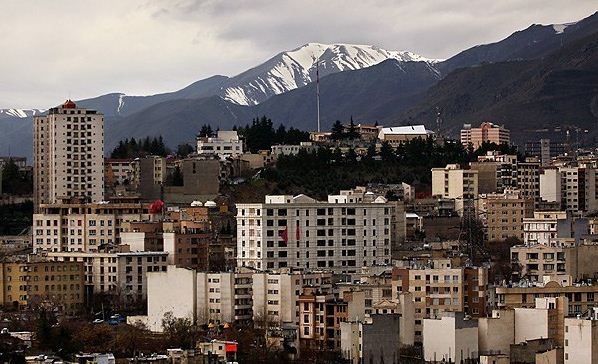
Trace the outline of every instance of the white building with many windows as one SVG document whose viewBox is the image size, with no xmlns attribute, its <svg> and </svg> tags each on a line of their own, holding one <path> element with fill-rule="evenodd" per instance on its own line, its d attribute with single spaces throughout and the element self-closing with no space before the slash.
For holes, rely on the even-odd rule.
<svg viewBox="0 0 598 364">
<path fill-rule="evenodd" d="M 104 200 L 104 115 L 93 110 L 78 108 L 73 101 L 67 100 L 64 104 L 50 109 L 46 114 L 34 117 L 33 125 L 34 163 L 34 198 L 35 206 L 44 203 L 56 203 L 66 198 L 77 197 L 83 197 L 93 202 L 98 202 Z"/>
<path fill-rule="evenodd" d="M 337 272 L 355 273 L 363 266 L 390 264 L 392 247 L 402 241 L 405 235 L 405 214 L 401 204 L 396 202 L 389 202 L 383 197 L 363 190 L 341 191 L 340 195 L 329 195 L 327 201 L 319 201 L 304 195 L 293 196 L 287 195 L 266 196 L 265 203 L 253 203 L 237 204 L 237 264 L 262 270 L 268 270 L 282 268 L 327 269 Z"/>
<path fill-rule="evenodd" d="M 239 155 L 243 154 L 243 142 L 239 137 L 237 131 L 218 131 L 217 137 L 197 137 L 197 155 L 216 155 L 222 158 L 234 155 Z"/>
</svg>

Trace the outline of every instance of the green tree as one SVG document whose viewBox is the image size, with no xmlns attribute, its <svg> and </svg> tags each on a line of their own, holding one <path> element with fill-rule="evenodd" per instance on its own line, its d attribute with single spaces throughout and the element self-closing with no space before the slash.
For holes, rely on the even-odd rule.
<svg viewBox="0 0 598 364">
<path fill-rule="evenodd" d="M 187 143 L 178 144 L 176 154 L 181 158 L 185 158 L 190 154 L 191 154 L 195 151 L 194 147 Z"/>
<path fill-rule="evenodd" d="M 336 120 L 331 129 L 331 139 L 336 140 L 340 140 L 344 138 L 345 137 L 344 128 L 344 127 L 340 121 L 341 120 Z"/>
</svg>

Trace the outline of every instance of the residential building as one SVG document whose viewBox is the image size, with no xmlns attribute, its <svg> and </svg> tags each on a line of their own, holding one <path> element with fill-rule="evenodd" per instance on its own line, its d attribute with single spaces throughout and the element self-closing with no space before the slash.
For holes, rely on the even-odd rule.
<svg viewBox="0 0 598 364">
<path fill-rule="evenodd" d="M 311 142 L 301 142 L 297 145 L 273 145 L 271 148 L 271 155 L 277 158 L 282 155 L 297 155 L 300 151 L 304 151 L 307 153 L 311 153 L 315 151 L 317 147 Z"/>
<path fill-rule="evenodd" d="M 407 126 L 389 127 L 384 127 L 380 129 L 378 135 L 378 139 L 383 142 L 388 142 L 391 146 L 396 147 L 400 144 L 404 143 L 417 138 L 426 139 L 434 136 L 434 132 L 426 129 L 424 125 L 411 125 Z"/>
<path fill-rule="evenodd" d="M 448 268 L 419 267 L 410 269 L 402 268 L 393 268 L 392 291 L 394 296 L 404 292 L 409 292 L 413 294 L 415 305 L 415 341 L 422 342 L 422 319 L 432 317 L 439 317 L 445 312 L 463 312 L 473 317 L 482 317 L 486 316 L 487 306 L 488 274 L 487 268 L 468 267 Z"/>
<path fill-rule="evenodd" d="M 501 241 L 511 237 L 517 238 L 523 241 L 524 238 L 523 225 L 524 218 L 532 218 L 534 209 L 534 203 L 532 199 L 523 198 L 519 190 L 506 189 L 502 194 L 490 194 L 486 196 L 482 200 L 483 209 L 486 213 L 486 233 L 488 241 Z"/>
<path fill-rule="evenodd" d="M 535 211 L 533 217 L 523 218 L 523 239 L 524 243 L 530 245 L 535 244 L 550 245 L 557 244 L 560 239 L 573 237 L 573 223 L 571 217 L 564 211 Z"/>
<path fill-rule="evenodd" d="M 516 284 L 495 287 L 498 308 L 513 308 L 524 307 L 531 308 L 535 307 L 535 299 L 549 297 L 566 297 L 568 300 L 568 310 L 567 315 L 573 315 L 580 314 L 595 306 L 595 297 L 598 297 L 598 285 L 578 284 L 572 284 L 570 282 L 557 282 L 556 278 L 552 278 L 547 282 L 542 282 L 534 283 L 524 282 Z"/>
<path fill-rule="evenodd" d="M 438 197 L 449 198 L 455 200 L 455 209 L 460 217 L 468 213 L 475 214 L 477 210 L 478 200 L 478 171 L 462 168 L 456 164 L 450 164 L 443 168 L 432 168 L 432 195 Z"/>
<path fill-rule="evenodd" d="M 427 362 L 434 362 L 463 363 L 469 361 L 477 362 L 478 356 L 478 324 L 477 320 L 470 319 L 460 312 L 445 312 L 442 317 L 438 318 L 423 319 L 423 342 L 424 360 Z"/>
<path fill-rule="evenodd" d="M 526 158 L 526 162 L 517 162 L 517 189 L 520 191 L 523 198 L 532 199 L 534 202 L 534 208 L 538 208 L 540 200 L 540 162 L 533 158 Z"/>
<path fill-rule="evenodd" d="M 168 253 L 162 252 L 142 251 L 138 252 L 121 252 L 117 253 L 105 252 L 48 252 L 47 256 L 49 260 L 60 262 L 80 262 L 84 265 L 85 285 L 85 298 L 89 297 L 93 294 L 106 294 L 118 296 L 124 302 L 138 302 L 147 298 L 147 272 L 157 272 L 166 271 Z"/>
<path fill-rule="evenodd" d="M 470 124 L 465 124 L 463 129 L 461 129 L 460 136 L 461 142 L 466 149 L 471 145 L 474 149 L 478 149 L 483 143 L 508 144 L 510 143 L 510 133 L 508 129 L 490 122 L 482 122 L 478 128 L 472 128 Z"/>
<path fill-rule="evenodd" d="M 64 104 L 50 109 L 46 115 L 33 116 L 34 174 L 34 203 L 36 207 L 42 204 L 53 204 L 72 197 L 80 197 L 92 202 L 104 201 L 104 116 L 96 111 L 77 107 L 73 101 L 67 100 Z"/>
<path fill-rule="evenodd" d="M 2 294 L 0 298 L 0 305 L 18 308 L 32 308 L 45 307 L 50 310 L 57 310 L 69 314 L 74 314 L 82 310 L 84 302 L 84 272 L 82 263 L 72 262 L 29 261 L 11 262 L 0 263 L 0 285 Z"/>
<path fill-rule="evenodd" d="M 404 240 L 405 232 L 405 217 L 402 204 L 388 201 L 383 197 L 361 191 L 343 191 L 338 195 L 329 195 L 327 201 L 318 201 L 305 195 L 291 196 L 266 196 L 265 203 L 237 204 L 237 265 L 261 269 L 271 269 L 288 267 L 310 269 L 327 269 L 337 272 L 355 273 L 362 266 L 390 264 L 391 250 Z"/>
<path fill-rule="evenodd" d="M 93 204 L 77 203 L 67 203 L 65 204 L 43 204 L 39 206 L 38 213 L 33 215 L 32 239 L 34 252 L 49 251 L 56 252 L 67 251 L 94 252 L 106 247 L 120 244 L 120 234 L 123 224 L 130 221 L 141 221 L 150 219 L 148 207 L 139 203 L 97 203 Z"/>
<path fill-rule="evenodd" d="M 243 154 L 243 142 L 239 137 L 237 131 L 218 131 L 216 137 L 197 137 L 197 155 L 216 155 L 221 158 L 224 158 L 230 156 Z"/>
<path fill-rule="evenodd" d="M 598 362 L 598 310 L 594 307 L 586 317 L 569 318 L 565 318 L 565 324 L 564 337 L 565 341 L 564 350 L 564 363 L 569 364 L 590 364 Z"/>
<path fill-rule="evenodd" d="M 167 172 L 166 158 L 158 156 L 145 156 L 147 157 L 141 158 L 137 161 L 139 168 L 138 178 L 139 178 L 138 192 L 142 200 L 151 201 L 162 198 L 163 188 L 166 180 Z"/>
<path fill-rule="evenodd" d="M 364 124 L 361 123 L 357 124 L 353 124 L 354 129 L 358 134 L 361 139 L 365 141 L 372 141 L 378 138 L 379 133 L 382 126 L 371 124 Z M 349 131 L 351 127 L 351 124 L 344 124 L 343 127 L 345 132 Z"/>
<path fill-rule="evenodd" d="M 343 322 L 340 324 L 341 330 L 341 352 L 344 358 L 348 360 L 352 364 L 368 363 L 379 364 L 396 362 L 400 356 L 400 351 L 401 347 L 400 342 L 401 327 L 400 323 L 403 318 L 398 314 L 375 314 L 363 321 Z"/>
<path fill-rule="evenodd" d="M 551 164 L 552 158 L 554 158 L 565 153 L 565 145 L 561 143 L 554 140 L 544 138 L 536 141 L 529 141 L 525 143 L 525 152 L 526 156 L 533 156 L 538 157 L 540 161 L 542 166 L 547 166 Z"/>
</svg>

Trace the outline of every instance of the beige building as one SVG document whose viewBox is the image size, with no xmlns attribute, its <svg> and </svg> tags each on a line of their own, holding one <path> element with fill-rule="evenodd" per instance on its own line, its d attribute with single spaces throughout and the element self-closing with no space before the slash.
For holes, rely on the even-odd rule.
<svg viewBox="0 0 598 364">
<path fill-rule="evenodd" d="M 75 262 L 64 262 L 37 261 L 31 262 L 0 263 L 0 288 L 2 293 L 0 297 L 0 305 L 18 308 L 32 308 L 45 307 L 51 310 L 55 309 L 68 314 L 73 314 L 82 310 L 85 301 L 84 290 L 84 279 L 83 264 Z"/>
<path fill-rule="evenodd" d="M 590 313 L 590 318 L 565 318 L 565 329 L 564 336 L 565 340 L 564 353 L 564 363 L 571 364 L 593 364 L 598 362 L 598 315 L 595 308 Z"/>
<path fill-rule="evenodd" d="M 101 202 L 104 198 L 104 116 L 96 111 L 79 108 L 71 100 L 67 100 L 64 104 L 50 109 L 46 115 L 34 116 L 33 126 L 34 164 L 34 202 L 36 207 L 41 204 L 56 203 L 72 197 L 81 197 L 93 202 Z"/>
<path fill-rule="evenodd" d="M 403 205 L 397 202 L 388 202 L 384 197 L 375 195 L 364 190 L 343 191 L 338 195 L 329 195 L 327 201 L 319 201 L 304 195 L 292 196 L 288 195 L 274 196 L 266 196 L 264 203 L 237 204 L 237 265 L 260 269 L 291 268 L 316 269 L 326 269 L 338 272 L 355 273 L 363 266 L 390 264 L 392 250 L 405 237 L 405 216 Z"/>
<path fill-rule="evenodd" d="M 102 293 L 117 295 L 124 301 L 133 302 L 142 300 L 147 297 L 147 272 L 155 272 L 166 271 L 168 252 L 125 252 L 119 253 L 97 252 L 90 253 L 86 252 L 48 252 L 47 256 L 49 260 L 61 262 L 82 262 L 84 266 L 86 295 Z"/>
<path fill-rule="evenodd" d="M 484 142 L 499 144 L 510 144 L 510 131 L 502 126 L 496 125 L 490 122 L 484 122 L 477 128 L 472 128 L 470 124 L 465 124 L 463 129 L 461 130 L 460 137 L 461 142 L 466 149 L 471 145 L 473 146 L 474 150 L 479 148 Z"/>
<path fill-rule="evenodd" d="M 124 223 L 132 221 L 141 221 L 150 219 L 148 206 L 137 203 L 98 203 L 92 204 L 43 204 L 39 206 L 39 212 L 33 215 L 32 239 L 34 252 L 61 252 L 65 251 L 96 252 L 109 246 L 120 244 L 120 233 Z"/>
<path fill-rule="evenodd" d="M 507 190 L 501 194 L 490 194 L 482 199 L 483 210 L 486 212 L 486 219 L 487 239 L 490 241 L 499 241 L 504 240 L 510 237 L 514 237 L 523 241 L 524 237 L 523 226 L 523 219 L 533 217 L 534 205 L 533 199 L 524 199 L 518 190 Z"/>
<path fill-rule="evenodd" d="M 478 352 L 478 324 L 477 320 L 470 319 L 460 312 L 447 312 L 438 318 L 423 319 L 423 348 L 425 361 L 437 363 L 441 362 L 456 363 L 461 363 L 467 360 L 477 360 L 479 355 Z"/>
<path fill-rule="evenodd" d="M 396 295 L 406 291 L 414 296 L 415 312 L 415 341 L 422 342 L 422 319 L 439 317 L 446 312 L 461 312 L 474 317 L 485 317 L 487 308 L 487 291 L 488 285 L 487 268 L 463 267 L 458 268 L 432 268 L 410 269 L 397 268 L 393 269 L 392 292 Z"/>
<path fill-rule="evenodd" d="M 478 171 L 474 170 L 464 169 L 455 164 L 450 164 L 443 168 L 432 168 L 432 196 L 455 199 L 455 209 L 461 217 L 467 212 L 476 214 L 478 203 Z"/>
</svg>

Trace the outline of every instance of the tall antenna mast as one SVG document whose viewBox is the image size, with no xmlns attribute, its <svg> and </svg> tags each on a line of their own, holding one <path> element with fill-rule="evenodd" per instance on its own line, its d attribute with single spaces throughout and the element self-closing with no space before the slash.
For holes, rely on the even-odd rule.
<svg viewBox="0 0 598 364">
<path fill-rule="evenodd" d="M 317 112 L 317 131 L 319 134 L 320 130 L 320 99 L 319 78 L 319 55 L 316 60 L 316 92 Z"/>
</svg>

